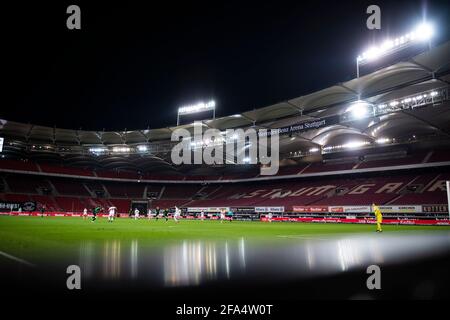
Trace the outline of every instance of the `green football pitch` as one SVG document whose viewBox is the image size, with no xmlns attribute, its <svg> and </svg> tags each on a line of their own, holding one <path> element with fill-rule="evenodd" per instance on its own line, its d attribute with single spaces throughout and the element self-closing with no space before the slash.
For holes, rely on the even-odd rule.
<svg viewBox="0 0 450 320">
<path fill-rule="evenodd" d="M 149 247 L 156 247 L 185 240 L 202 240 L 217 241 L 245 239 L 251 241 L 278 243 L 291 240 L 310 240 L 360 233 L 375 233 L 375 225 L 290 223 L 242 222 L 196 221 L 182 220 L 178 224 L 173 221 L 156 220 L 120 218 L 109 224 L 105 218 L 99 218 L 95 223 L 87 219 L 68 217 L 18 217 L 2 216 L 0 220 L 0 251 L 32 261 L 36 259 L 62 254 L 78 249 L 81 243 L 87 242 L 100 244 L 111 240 L 125 242 L 137 240 Z M 421 232 L 450 232 L 450 228 L 441 226 L 403 226 L 387 225 L 383 227 L 384 233 L 379 235 L 398 233 L 408 234 Z"/>
</svg>

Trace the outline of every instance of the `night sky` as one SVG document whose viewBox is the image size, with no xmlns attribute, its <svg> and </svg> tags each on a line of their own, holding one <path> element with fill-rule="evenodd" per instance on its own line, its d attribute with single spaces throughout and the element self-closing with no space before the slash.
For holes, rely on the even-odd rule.
<svg viewBox="0 0 450 320">
<path fill-rule="evenodd" d="M 192 1 L 162 1 L 158 4 L 148 1 L 121 1 L 116 3 L 73 0 L 69 2 L 59 1 L 52 4 L 39 1 L 2 4 L 1 31 L 2 97 L 0 118 L 14 121 L 66 128 L 92 130 L 113 130 L 154 128 L 176 125 L 176 107 L 202 100 L 215 99 L 218 105 L 217 116 L 224 116 L 258 108 L 300 96 L 355 77 L 355 58 L 374 41 L 379 42 L 389 35 L 395 36 L 406 33 L 425 16 L 438 27 L 436 41 L 441 42 L 449 38 L 449 1 L 329 1 L 262 2 L 227 1 L 221 4 L 217 1 L 202 2 Z M 382 30 L 372 32 L 366 28 L 366 7 L 371 4 L 379 4 L 382 14 Z M 81 30 L 67 30 L 66 25 L 66 7 L 75 3 L 81 7 Z"/>
</svg>

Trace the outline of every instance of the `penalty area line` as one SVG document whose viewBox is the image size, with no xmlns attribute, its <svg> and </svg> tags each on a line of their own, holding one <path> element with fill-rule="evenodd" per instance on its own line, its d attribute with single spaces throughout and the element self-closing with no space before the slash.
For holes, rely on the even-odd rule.
<svg viewBox="0 0 450 320">
<path fill-rule="evenodd" d="M 11 255 L 2 251 L 0 251 L 0 255 L 10 259 L 17 262 L 24 264 L 31 267 L 34 267 L 37 266 L 27 261 L 17 257 Z"/>
</svg>

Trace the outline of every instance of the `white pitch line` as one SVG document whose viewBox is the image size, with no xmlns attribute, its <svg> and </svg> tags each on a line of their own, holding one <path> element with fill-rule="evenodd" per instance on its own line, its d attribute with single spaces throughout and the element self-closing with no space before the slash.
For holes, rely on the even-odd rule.
<svg viewBox="0 0 450 320">
<path fill-rule="evenodd" d="M 4 256 L 5 257 L 20 263 L 27 265 L 31 267 L 35 267 L 35 265 L 27 261 L 11 255 L 2 251 L 0 251 L 0 255 Z"/>
</svg>

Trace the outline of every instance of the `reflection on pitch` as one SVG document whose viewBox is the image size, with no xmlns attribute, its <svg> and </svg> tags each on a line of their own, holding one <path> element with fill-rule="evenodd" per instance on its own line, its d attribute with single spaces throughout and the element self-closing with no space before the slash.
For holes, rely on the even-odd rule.
<svg viewBox="0 0 450 320">
<path fill-rule="evenodd" d="M 445 233 L 416 235 L 364 235 L 302 240 L 300 236 L 275 243 L 249 243 L 243 239 L 236 241 L 213 242 L 209 241 L 184 241 L 174 244 L 156 248 L 147 246 L 138 240 L 126 242 L 118 241 L 108 241 L 102 244 L 82 243 L 79 253 L 79 263 L 85 279 L 136 280 L 141 284 L 157 287 L 198 286 L 208 282 L 219 281 L 256 279 L 260 282 L 265 281 L 274 281 L 327 275 L 351 271 L 357 269 L 365 269 L 372 264 L 382 265 L 387 264 L 400 263 L 450 251 L 450 233 Z"/>
<path fill-rule="evenodd" d="M 229 279 L 232 273 L 231 266 L 234 266 L 233 271 L 241 273 L 245 270 L 245 242 L 242 238 L 237 245 L 234 242 L 233 246 L 227 242 L 220 245 L 213 242 L 193 241 L 185 241 L 180 245 L 168 247 L 164 251 L 163 265 L 164 275 L 164 282 L 166 286 L 182 286 L 197 285 L 209 280 L 224 279 Z"/>
<path fill-rule="evenodd" d="M 181 244 L 163 247 L 163 250 L 140 248 L 138 240 L 134 240 L 129 243 L 124 243 L 118 240 L 105 242 L 101 245 L 96 245 L 92 242 L 85 242 L 81 244 L 79 254 L 79 263 L 84 277 L 88 279 L 100 276 L 104 279 L 135 279 L 147 277 L 159 282 L 156 277 L 161 276 L 164 286 L 175 286 L 198 285 L 205 281 L 221 278 L 230 278 L 233 272 L 242 273 L 245 269 L 245 241 L 242 237 L 238 242 L 224 243 L 197 241 L 182 241 Z"/>
<path fill-rule="evenodd" d="M 119 279 L 123 277 L 122 270 L 125 267 L 129 272 L 131 278 L 136 278 L 138 275 L 138 241 L 135 240 L 130 243 L 129 249 L 120 241 L 118 239 L 113 241 L 107 241 L 101 246 L 96 245 L 92 242 L 85 242 L 80 245 L 79 263 L 83 277 L 88 278 L 98 277 L 99 273 L 101 277 L 105 279 Z M 130 259 L 126 259 L 126 252 L 122 252 L 125 250 L 129 250 L 129 255 Z"/>
</svg>

